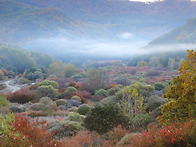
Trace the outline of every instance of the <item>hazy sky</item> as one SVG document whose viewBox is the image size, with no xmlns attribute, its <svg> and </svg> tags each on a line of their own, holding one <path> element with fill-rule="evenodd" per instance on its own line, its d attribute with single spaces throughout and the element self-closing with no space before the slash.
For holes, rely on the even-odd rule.
<svg viewBox="0 0 196 147">
<path fill-rule="evenodd" d="M 156 0 L 128 0 L 131 1 L 135 1 L 148 2 L 152 2 Z"/>
</svg>

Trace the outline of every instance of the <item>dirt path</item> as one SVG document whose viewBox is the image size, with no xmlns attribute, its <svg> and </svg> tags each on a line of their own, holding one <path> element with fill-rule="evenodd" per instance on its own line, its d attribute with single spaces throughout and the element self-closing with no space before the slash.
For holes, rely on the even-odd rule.
<svg viewBox="0 0 196 147">
<path fill-rule="evenodd" d="M 13 92 L 14 92 L 21 89 L 21 87 L 25 86 L 23 85 L 14 84 L 16 83 L 16 79 L 10 79 L 8 80 L 0 81 L 0 84 L 4 84 L 2 83 L 6 84 L 7 87 L 5 89 L 1 90 L 0 89 L 0 93 Z"/>
</svg>

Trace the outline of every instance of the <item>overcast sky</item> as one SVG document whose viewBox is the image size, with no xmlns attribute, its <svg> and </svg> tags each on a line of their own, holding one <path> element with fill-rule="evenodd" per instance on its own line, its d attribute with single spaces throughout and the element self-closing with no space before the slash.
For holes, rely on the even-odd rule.
<svg viewBox="0 0 196 147">
<path fill-rule="evenodd" d="M 145 2 L 149 2 L 149 1 L 153 2 L 155 0 L 128 0 L 131 1 L 138 1 Z"/>
<path fill-rule="evenodd" d="M 135 1 L 148 2 L 153 2 L 157 0 L 128 0 L 131 1 Z"/>
</svg>

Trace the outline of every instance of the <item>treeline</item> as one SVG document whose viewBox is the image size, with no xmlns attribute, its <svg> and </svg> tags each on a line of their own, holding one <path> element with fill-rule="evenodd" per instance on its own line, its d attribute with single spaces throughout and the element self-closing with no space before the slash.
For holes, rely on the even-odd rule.
<svg viewBox="0 0 196 147">
<path fill-rule="evenodd" d="M 178 70 L 179 67 L 182 63 L 186 57 L 187 53 L 184 51 L 180 51 L 182 52 L 171 52 L 160 54 L 153 54 L 141 56 L 131 58 L 128 64 L 128 66 L 149 66 L 161 68 L 167 68 L 173 70 Z"/>
<path fill-rule="evenodd" d="M 48 68 L 51 63 L 53 63 L 54 59 L 49 55 L 37 52 L 30 52 L 23 49 L 12 46 L 7 45 L 3 44 L 0 44 L 0 68 L 3 69 L 10 70 L 17 73 L 24 73 L 25 69 L 27 69 L 30 67 L 37 67 L 42 68 L 40 67 L 46 68 L 44 67 Z"/>
</svg>

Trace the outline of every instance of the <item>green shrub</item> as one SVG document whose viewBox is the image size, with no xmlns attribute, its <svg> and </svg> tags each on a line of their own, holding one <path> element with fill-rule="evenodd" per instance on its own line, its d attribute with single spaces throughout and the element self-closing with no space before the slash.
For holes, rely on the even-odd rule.
<svg viewBox="0 0 196 147">
<path fill-rule="evenodd" d="M 108 92 L 106 90 L 102 89 L 95 91 L 95 96 L 101 96 L 105 97 L 109 96 Z"/>
<path fill-rule="evenodd" d="M 146 105 L 146 111 L 149 112 L 154 110 L 158 107 L 162 105 L 167 102 L 167 99 L 161 98 L 157 96 L 154 96 L 150 97 Z"/>
<path fill-rule="evenodd" d="M 21 84 L 27 84 L 31 83 L 31 81 L 27 79 L 23 78 L 19 78 L 18 82 Z"/>
<path fill-rule="evenodd" d="M 127 118 L 122 111 L 119 105 L 112 103 L 107 104 L 103 105 L 99 104 L 95 105 L 89 112 L 84 120 L 84 126 L 88 129 L 92 131 L 95 131 L 99 133 L 100 134 L 105 133 L 117 126 L 121 124 L 123 124 L 123 126 L 126 126 L 128 124 L 128 120 Z"/>
<path fill-rule="evenodd" d="M 62 95 L 63 97 L 70 96 L 72 92 L 76 92 L 78 90 L 74 87 L 70 86 L 71 87 L 67 87 L 67 88 L 63 93 Z"/>
<path fill-rule="evenodd" d="M 154 121 L 152 117 L 148 114 L 136 114 L 135 116 L 131 121 L 131 122 L 134 126 L 136 128 L 144 128 L 148 126 L 148 124 Z"/>
<path fill-rule="evenodd" d="M 159 91 L 165 88 L 165 86 L 161 83 L 156 83 L 154 84 L 155 90 L 159 90 Z"/>
<path fill-rule="evenodd" d="M 90 106 L 86 104 L 83 104 L 79 106 L 77 112 L 82 115 L 86 115 L 89 111 L 91 107 Z"/>
<path fill-rule="evenodd" d="M 74 112 L 70 112 L 68 115 L 67 120 L 71 121 L 82 122 L 84 118 L 83 116 L 82 116 L 78 113 Z"/>
<path fill-rule="evenodd" d="M 63 126 L 58 130 L 55 129 L 53 132 L 56 130 L 56 131 L 55 135 L 56 134 L 60 137 L 58 138 L 62 137 L 60 138 L 67 136 L 67 137 L 72 136 L 75 134 L 76 134 L 77 131 L 83 130 L 85 129 L 81 124 L 80 122 L 71 121 L 67 120 L 63 120 L 65 121 L 61 121 L 60 124 Z"/>
<path fill-rule="evenodd" d="M 73 96 L 72 95 L 71 100 L 74 100 L 81 101 L 81 98 L 78 96 Z"/>
<path fill-rule="evenodd" d="M 109 95 L 116 95 L 114 94 L 119 91 L 124 87 L 122 85 L 117 85 L 113 87 L 108 90 Z"/>
<path fill-rule="evenodd" d="M 0 108 L 3 107 L 4 107 L 8 106 L 9 102 L 7 100 L 4 96 L 0 96 Z"/>
<path fill-rule="evenodd" d="M 14 125 L 11 125 L 15 123 L 14 114 L 12 113 L 7 114 L 9 115 L 4 116 L 0 114 L 0 139 L 1 145 L 2 147 L 15 146 L 27 146 L 25 145 L 26 139 L 22 138 L 23 136 L 17 131 L 15 129 Z"/>
<path fill-rule="evenodd" d="M 6 84 L 0 84 L 0 90 L 4 89 L 8 86 Z"/>
<path fill-rule="evenodd" d="M 54 104 L 53 100 L 51 98 L 47 97 L 43 97 L 38 101 L 41 103 L 45 104 L 46 105 L 50 104 Z"/>
<path fill-rule="evenodd" d="M 43 97 L 50 97 L 53 101 L 58 95 L 58 90 L 53 88 L 50 84 L 49 86 L 42 86 L 38 87 L 37 91 L 40 96 Z"/>
<path fill-rule="evenodd" d="M 65 99 L 59 99 L 55 101 L 57 106 L 63 105 L 67 104 L 67 100 Z"/>
<path fill-rule="evenodd" d="M 36 104 L 32 104 L 29 108 L 30 110 L 37 111 L 44 111 L 45 106 L 43 105 L 45 104 L 39 103 L 34 103 Z"/>
<path fill-rule="evenodd" d="M 2 70 L 0 70 L 0 80 L 3 80 L 4 78 L 4 72 L 3 74 Z"/>
<path fill-rule="evenodd" d="M 38 84 L 38 87 L 44 86 L 48 86 L 51 85 L 54 89 L 58 89 L 59 88 L 59 84 L 55 81 L 44 80 L 44 81 Z"/>
</svg>

